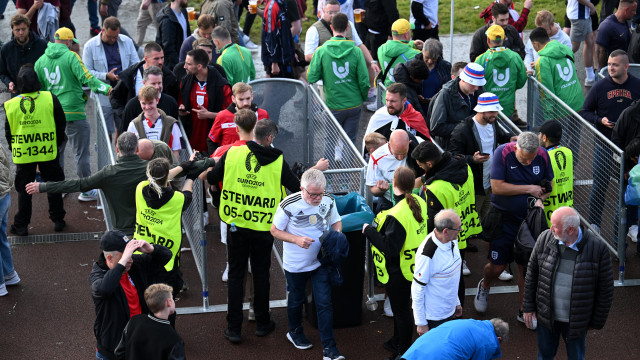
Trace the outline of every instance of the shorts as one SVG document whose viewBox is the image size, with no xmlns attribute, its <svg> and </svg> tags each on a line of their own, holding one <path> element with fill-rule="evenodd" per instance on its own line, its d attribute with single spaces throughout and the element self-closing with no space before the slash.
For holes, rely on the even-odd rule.
<svg viewBox="0 0 640 360">
<path fill-rule="evenodd" d="M 492 264 L 499 265 L 505 265 L 514 261 L 514 244 L 517 233 L 522 221 L 508 213 L 500 210 L 492 206 L 489 212 L 482 222 L 482 225 L 485 232 L 485 239 L 489 241 L 489 251 L 488 258 Z"/>
<path fill-rule="evenodd" d="M 571 25 L 570 37 L 571 41 L 576 42 L 580 42 L 584 41 L 587 35 L 593 32 L 592 27 L 592 23 L 591 19 L 570 19 Z"/>
<path fill-rule="evenodd" d="M 592 13 L 590 17 L 591 19 L 592 27 L 592 31 L 594 31 L 598 30 L 599 25 L 598 18 L 598 14 L 596 13 Z M 571 28 L 571 23 L 565 13 L 564 20 L 564 28 Z"/>
</svg>

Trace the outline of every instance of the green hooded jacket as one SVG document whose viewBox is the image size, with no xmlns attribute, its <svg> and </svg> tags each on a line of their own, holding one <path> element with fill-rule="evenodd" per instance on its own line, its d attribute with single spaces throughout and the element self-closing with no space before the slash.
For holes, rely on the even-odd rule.
<svg viewBox="0 0 640 360">
<path fill-rule="evenodd" d="M 548 43 L 537 53 L 541 56 L 535 63 L 535 68 L 537 79 L 546 87 L 576 112 L 581 110 L 584 102 L 584 97 L 581 86 L 576 73 L 573 53 L 570 48 L 554 40 Z M 544 95 L 541 90 L 541 96 L 544 101 Z"/>
<path fill-rule="evenodd" d="M 413 46 L 413 41 L 405 42 L 398 40 L 389 40 L 379 47 L 377 53 L 382 74 L 383 73 L 393 58 L 397 57 L 391 65 L 387 76 L 384 80 L 384 85 L 388 86 L 396 81 L 393 76 L 393 71 L 396 65 L 401 63 L 405 63 L 415 57 L 415 55 L 420 53 L 420 50 L 415 49 Z"/>
<path fill-rule="evenodd" d="M 232 86 L 239 82 L 243 82 L 248 83 L 256 78 L 256 72 L 251 52 L 246 48 L 233 43 L 228 43 L 221 51 L 221 53 L 217 60 L 217 64 L 221 65 L 225 70 L 229 84 Z"/>
<path fill-rule="evenodd" d="M 34 68 L 42 85 L 42 90 L 49 91 L 58 97 L 64 111 L 67 121 L 73 121 L 86 119 L 85 108 L 87 97 L 81 86 L 86 86 L 97 93 L 108 95 L 111 86 L 104 83 L 93 76 L 84 65 L 79 55 L 73 51 L 69 50 L 65 44 L 55 43 L 49 43 L 44 55 L 36 61 Z"/>
<path fill-rule="evenodd" d="M 527 76 L 526 69 L 522 59 L 517 53 L 504 47 L 497 47 L 486 50 L 486 52 L 476 58 L 475 62 L 484 67 L 485 77 L 486 81 L 485 90 L 498 96 L 500 104 L 503 108 L 503 112 L 506 116 L 511 117 L 515 109 L 515 92 L 526 84 Z"/>
<path fill-rule="evenodd" d="M 327 106 L 332 110 L 344 110 L 354 108 L 359 106 L 368 99 L 369 81 L 368 71 L 364 56 L 360 48 L 356 47 L 354 41 L 347 40 L 343 37 L 332 37 L 316 50 L 309 66 L 307 74 L 308 83 L 314 83 L 323 80 Z"/>
</svg>

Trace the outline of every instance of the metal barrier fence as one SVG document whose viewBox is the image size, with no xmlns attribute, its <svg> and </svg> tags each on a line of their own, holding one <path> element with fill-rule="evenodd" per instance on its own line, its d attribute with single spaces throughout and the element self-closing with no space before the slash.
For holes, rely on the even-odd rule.
<svg viewBox="0 0 640 360">
<path fill-rule="evenodd" d="M 554 119 L 560 121 L 563 127 L 563 136 L 561 144 L 572 150 L 574 158 L 573 168 L 574 174 L 574 182 L 573 195 L 574 207 L 580 215 L 582 222 L 592 230 L 620 260 L 620 282 L 624 282 L 625 242 L 626 208 L 624 201 L 623 167 L 624 152 L 620 149 L 555 95 L 533 77 L 529 75 L 528 88 L 528 105 L 527 122 L 530 127 L 538 126 L 547 120 Z"/>
<path fill-rule="evenodd" d="M 628 73 L 629 73 L 638 78 L 640 78 L 640 64 L 629 64 Z M 597 75 L 598 80 L 603 79 L 608 75 L 608 66 L 605 66 L 605 67 L 601 69 L 599 73 Z"/>
<path fill-rule="evenodd" d="M 112 145 L 111 139 L 108 133 L 103 113 L 101 107 L 98 94 L 91 92 L 91 98 L 93 99 L 94 117 L 96 121 L 96 142 L 95 147 L 97 159 L 97 163 L 98 171 L 107 165 L 112 165 L 116 163 L 115 151 Z M 98 190 L 99 196 L 98 208 L 102 208 L 104 215 L 106 230 L 108 231 L 113 229 L 113 215 L 110 208 L 108 207 L 105 196 L 102 190 Z"/>
</svg>

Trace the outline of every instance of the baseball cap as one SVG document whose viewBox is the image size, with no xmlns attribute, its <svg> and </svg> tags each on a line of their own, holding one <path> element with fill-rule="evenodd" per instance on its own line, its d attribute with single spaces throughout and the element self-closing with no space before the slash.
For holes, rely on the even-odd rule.
<svg viewBox="0 0 640 360">
<path fill-rule="evenodd" d="M 397 19 L 392 25 L 392 34 L 395 35 L 402 35 L 415 28 L 415 24 L 411 23 L 405 19 Z"/>
<path fill-rule="evenodd" d="M 474 111 L 479 112 L 486 112 L 499 111 L 503 110 L 502 106 L 499 104 L 499 100 L 498 96 L 494 94 L 489 92 L 485 92 L 478 97 L 477 104 L 474 108 Z"/>
<path fill-rule="evenodd" d="M 495 42 L 499 42 L 504 40 L 505 38 L 505 32 L 501 25 L 493 25 L 489 27 L 485 33 L 486 34 L 488 39 Z"/>
<path fill-rule="evenodd" d="M 69 28 L 63 27 L 57 30 L 54 36 L 55 41 L 56 40 L 73 40 L 74 43 L 79 43 L 78 39 L 75 38 L 73 33 Z"/>
<path fill-rule="evenodd" d="M 472 85 L 477 86 L 483 86 L 487 83 L 484 77 L 484 69 L 481 65 L 474 63 L 470 63 L 465 66 L 463 71 L 459 75 L 460 79 Z"/>
<path fill-rule="evenodd" d="M 126 246 L 130 239 L 122 232 L 118 230 L 112 230 L 104 233 L 100 241 L 100 246 L 101 250 L 106 251 L 113 251 L 124 252 Z"/>
<path fill-rule="evenodd" d="M 555 120 L 549 120 L 544 122 L 541 126 L 535 128 L 533 132 L 545 134 L 548 138 L 557 139 L 562 139 L 562 126 L 559 121 Z"/>
</svg>

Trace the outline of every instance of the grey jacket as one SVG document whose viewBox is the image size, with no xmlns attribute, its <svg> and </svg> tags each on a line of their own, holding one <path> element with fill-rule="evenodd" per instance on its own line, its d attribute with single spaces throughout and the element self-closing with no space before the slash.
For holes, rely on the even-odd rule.
<svg viewBox="0 0 640 360">
<path fill-rule="evenodd" d="M 13 185 L 14 179 L 11 175 L 10 167 L 11 163 L 10 158 L 9 160 L 9 155 L 3 147 L 0 151 L 0 198 L 5 196 L 10 192 Z"/>
<path fill-rule="evenodd" d="M 587 332 L 589 328 L 600 329 L 604 326 L 612 303 L 613 295 L 613 274 L 610 254 L 607 247 L 589 231 L 582 227 L 582 239 L 577 245 L 579 253 L 574 267 L 569 319 L 569 329 L 568 340 L 574 340 L 579 338 Z M 529 261 L 525 282 L 524 303 L 523 312 L 536 312 L 538 324 L 550 330 L 553 324 L 553 285 L 560 257 L 559 245 L 551 231 L 547 230 L 539 236 Z"/>
</svg>

